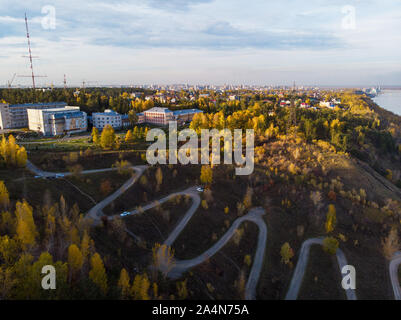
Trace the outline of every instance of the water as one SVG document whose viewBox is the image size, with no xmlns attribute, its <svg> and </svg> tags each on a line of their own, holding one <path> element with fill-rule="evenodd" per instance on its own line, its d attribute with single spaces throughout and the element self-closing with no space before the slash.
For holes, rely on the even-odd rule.
<svg viewBox="0 0 401 320">
<path fill-rule="evenodd" d="M 373 101 L 381 107 L 396 114 L 401 116 L 401 90 L 383 90 L 379 95 L 374 98 L 373 97 Z"/>
</svg>

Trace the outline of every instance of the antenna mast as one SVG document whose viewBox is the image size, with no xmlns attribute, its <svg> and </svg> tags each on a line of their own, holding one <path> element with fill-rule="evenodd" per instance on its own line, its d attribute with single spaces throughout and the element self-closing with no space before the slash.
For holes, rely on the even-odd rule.
<svg viewBox="0 0 401 320">
<path fill-rule="evenodd" d="M 31 52 L 30 35 L 29 36 L 28 22 L 27 17 L 25 12 L 25 21 L 27 37 L 28 45 L 29 54 L 30 66 L 31 70 L 32 78 L 33 89 L 35 90 L 35 77 L 33 67 L 33 61 Z"/>
</svg>

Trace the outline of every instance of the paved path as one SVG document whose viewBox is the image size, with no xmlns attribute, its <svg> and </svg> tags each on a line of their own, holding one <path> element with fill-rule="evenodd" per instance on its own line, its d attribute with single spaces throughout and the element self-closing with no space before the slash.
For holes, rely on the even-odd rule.
<svg viewBox="0 0 401 320">
<path fill-rule="evenodd" d="M 26 166 L 26 168 L 34 174 L 41 177 L 54 177 L 57 175 L 70 176 L 74 174 L 70 172 L 51 172 L 45 171 L 41 169 L 36 166 L 31 162 L 28 159 Z M 109 172 L 118 170 L 118 168 L 104 168 L 102 169 L 98 169 L 84 170 L 80 173 L 83 174 L 92 174 L 96 173 Z M 135 168 L 143 167 L 145 166 L 134 166 L 133 168 L 135 171 Z"/>
<path fill-rule="evenodd" d="M 401 300 L 401 289 L 398 274 L 398 270 L 401 263 L 401 252 L 397 252 L 394 256 L 392 260 L 390 261 L 389 268 L 390 277 L 393 289 L 394 295 L 395 300 Z"/>
<path fill-rule="evenodd" d="M 131 168 L 137 173 L 129 178 L 120 188 L 90 209 L 85 217 L 93 219 L 93 220 L 98 222 L 103 214 L 102 210 L 116 199 L 126 192 L 130 188 L 131 188 L 147 168 L 147 166 L 136 166 Z M 93 171 L 90 172 L 93 173 Z"/>
<path fill-rule="evenodd" d="M 245 288 L 245 299 L 250 300 L 255 299 L 256 293 L 256 289 L 260 274 L 263 264 L 267 238 L 267 227 L 262 217 L 266 212 L 261 208 L 252 208 L 248 214 L 235 220 L 230 228 L 213 246 L 197 257 L 189 260 L 175 260 L 175 264 L 168 274 L 169 277 L 174 279 L 178 278 L 186 271 L 191 268 L 204 262 L 214 255 L 224 247 L 231 238 L 242 223 L 246 221 L 250 221 L 255 223 L 259 229 L 257 248 L 251 271 Z"/>
<path fill-rule="evenodd" d="M 297 299 L 302 282 L 304 276 L 308 261 L 310 249 L 311 245 L 323 245 L 323 238 L 313 238 L 305 241 L 302 245 L 298 260 L 297 265 L 292 278 L 289 289 L 285 298 L 287 300 L 293 300 Z M 343 267 L 348 264 L 345 256 L 341 249 L 337 249 L 336 255 L 340 273 Z M 350 289 L 346 289 L 347 300 L 356 300 L 357 298 L 354 290 Z"/>
</svg>

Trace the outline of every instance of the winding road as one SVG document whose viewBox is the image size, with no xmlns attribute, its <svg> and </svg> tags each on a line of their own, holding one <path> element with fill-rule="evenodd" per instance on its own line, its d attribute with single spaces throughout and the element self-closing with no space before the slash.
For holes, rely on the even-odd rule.
<svg viewBox="0 0 401 320">
<path fill-rule="evenodd" d="M 391 282 L 393 288 L 394 296 L 395 300 L 401 300 L 401 289 L 398 274 L 399 267 L 401 263 L 401 252 L 397 252 L 394 256 L 389 265 L 389 270 Z"/>
<path fill-rule="evenodd" d="M 296 267 L 290 284 L 290 287 L 285 298 L 287 300 L 293 300 L 297 299 L 307 265 L 309 257 L 310 247 L 313 245 L 323 245 L 323 238 L 312 238 L 303 242 Z M 337 249 L 336 255 L 340 273 L 343 267 L 348 264 L 345 256 L 341 249 Z M 350 289 L 346 290 L 347 300 L 356 300 L 357 298 L 354 290 Z"/>
<path fill-rule="evenodd" d="M 243 222 L 248 221 L 255 223 L 259 230 L 257 247 L 251 271 L 246 284 L 245 293 L 245 299 L 251 300 L 256 298 L 256 290 L 263 264 L 265 253 L 267 238 L 267 227 L 262 217 L 265 213 L 263 208 L 258 207 L 250 210 L 248 214 L 235 220 L 229 229 L 213 246 L 197 257 L 189 260 L 181 260 L 175 259 L 173 267 L 168 271 L 168 276 L 174 279 L 178 278 L 186 271 L 202 263 L 214 255 L 222 249 L 232 237 Z M 152 202 L 139 209 L 136 209 L 130 212 L 129 216 L 139 214 L 154 208 L 167 201 L 179 195 L 189 195 L 193 201 L 191 206 L 165 241 L 164 245 L 171 247 L 177 238 L 184 229 L 199 207 L 201 201 L 196 185 L 183 191 L 173 193 L 157 201 Z M 297 264 L 291 281 L 290 286 L 285 298 L 287 300 L 293 300 L 297 299 L 309 258 L 310 247 L 313 245 L 323 245 L 323 238 L 312 238 L 305 241 L 302 245 Z M 89 210 L 86 217 L 93 219 L 94 223 L 99 223 L 103 213 L 103 209 L 133 186 L 148 167 L 148 165 L 131 167 L 137 173 L 131 177 L 116 191 Z M 401 252 L 398 252 L 390 262 L 389 268 L 390 278 L 396 300 L 401 300 L 401 291 L 398 274 L 398 269 L 401 263 Z M 57 173 L 44 171 L 38 168 L 29 161 L 27 163 L 27 169 L 36 175 L 43 177 L 54 177 L 58 174 L 68 176 L 72 173 Z M 340 272 L 347 263 L 346 257 L 341 249 L 338 249 L 336 253 L 337 260 Z M 107 168 L 105 169 L 86 170 L 81 173 L 86 174 L 113 171 L 118 168 Z M 349 289 L 345 291 L 348 300 L 357 300 L 355 290 Z M 120 216 L 120 214 L 108 217 L 109 221 Z M 135 235 L 127 230 L 131 236 L 136 237 Z"/>
</svg>

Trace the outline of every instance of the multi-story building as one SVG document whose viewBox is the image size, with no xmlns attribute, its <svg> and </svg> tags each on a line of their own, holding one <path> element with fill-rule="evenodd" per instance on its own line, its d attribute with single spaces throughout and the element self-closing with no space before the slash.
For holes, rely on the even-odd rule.
<svg viewBox="0 0 401 320">
<path fill-rule="evenodd" d="M 28 120 L 27 109 L 34 109 L 41 110 L 55 108 L 63 108 L 67 106 L 67 103 L 63 102 L 52 102 L 50 103 L 36 103 L 18 104 L 12 105 L 4 104 L 0 104 L 0 129 L 9 129 L 24 128 L 28 127 Z"/>
<path fill-rule="evenodd" d="M 111 125 L 114 129 L 118 129 L 122 128 L 122 115 L 118 114 L 118 113 L 112 110 L 107 109 L 102 113 L 94 113 L 92 114 L 92 118 L 93 126 L 100 130 L 101 130 L 107 125 Z"/>
<path fill-rule="evenodd" d="M 143 112 L 144 116 L 144 122 L 152 124 L 161 125 L 168 125 L 168 121 L 176 121 L 180 123 L 192 121 L 193 116 L 197 113 L 202 113 L 203 111 L 196 109 L 189 109 L 174 111 L 172 111 L 167 108 L 154 107 L 150 109 Z M 143 118 L 138 115 L 138 122 L 143 120 Z"/>
<path fill-rule="evenodd" d="M 43 109 L 27 109 L 29 128 L 30 130 L 40 132 L 46 136 L 52 136 L 83 132 L 87 130 L 87 113 L 80 111 L 79 107 L 67 106 L 63 108 Z"/>
<path fill-rule="evenodd" d="M 0 129 L 9 129 L 24 128 L 28 127 L 28 120 L 27 109 L 34 109 L 41 110 L 53 108 L 63 108 L 67 106 L 67 103 L 63 102 L 52 102 L 50 103 L 38 103 L 16 104 L 12 105 L 6 104 L 0 104 Z"/>
<path fill-rule="evenodd" d="M 145 116 L 145 122 L 148 123 L 159 125 L 167 125 L 169 121 L 174 121 L 174 117 L 173 112 L 167 108 L 155 107 L 150 109 L 143 112 Z"/>
</svg>

